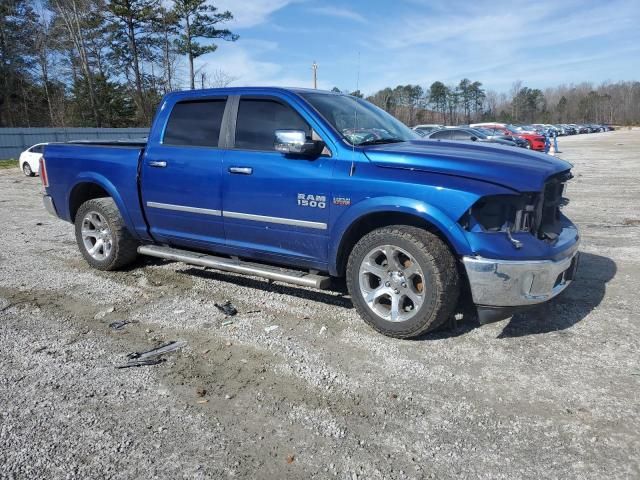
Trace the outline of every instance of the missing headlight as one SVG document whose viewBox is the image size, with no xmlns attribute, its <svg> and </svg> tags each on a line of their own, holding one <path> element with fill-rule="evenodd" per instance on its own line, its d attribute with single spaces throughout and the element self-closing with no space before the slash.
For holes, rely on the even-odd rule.
<svg viewBox="0 0 640 480">
<path fill-rule="evenodd" d="M 463 216 L 460 220 L 460 224 L 466 229 L 470 231 L 499 232 L 531 232 L 535 231 L 537 193 L 527 193 L 520 195 L 497 195 L 484 197 L 478 200 Z"/>
</svg>

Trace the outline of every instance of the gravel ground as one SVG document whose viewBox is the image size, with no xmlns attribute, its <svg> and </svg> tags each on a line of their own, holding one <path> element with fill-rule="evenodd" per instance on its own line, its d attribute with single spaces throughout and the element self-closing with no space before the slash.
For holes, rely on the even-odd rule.
<svg viewBox="0 0 640 480">
<path fill-rule="evenodd" d="M 41 205 L 39 179 L 23 177 L 15 168 L 0 173 L 0 478 L 334 478 L 349 479 L 412 478 L 571 479 L 640 477 L 640 259 L 640 129 L 560 138 L 561 156 L 575 164 L 567 212 L 581 228 L 583 254 L 578 278 L 567 291 L 550 303 L 507 320 L 480 327 L 469 314 L 455 329 L 434 333 L 416 341 L 393 340 L 375 333 L 360 320 L 343 291 L 316 291 L 148 259 L 126 272 L 104 273 L 89 269 L 76 248 L 72 226 L 47 215 Z M 159 365 L 117 370 L 129 352 L 145 350 L 170 339 L 189 342 Z M 240 312 L 229 326 L 213 303 L 231 300 Z M 133 321 L 119 331 L 108 326 L 117 320 Z"/>
</svg>

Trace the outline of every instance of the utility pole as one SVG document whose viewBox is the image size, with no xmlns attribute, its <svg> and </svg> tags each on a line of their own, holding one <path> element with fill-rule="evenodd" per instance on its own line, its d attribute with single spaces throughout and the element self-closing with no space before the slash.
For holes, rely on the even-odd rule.
<svg viewBox="0 0 640 480">
<path fill-rule="evenodd" d="M 318 66 L 316 62 L 314 61 L 312 65 L 313 75 L 313 88 L 316 89 L 317 89 L 317 72 Z"/>
</svg>

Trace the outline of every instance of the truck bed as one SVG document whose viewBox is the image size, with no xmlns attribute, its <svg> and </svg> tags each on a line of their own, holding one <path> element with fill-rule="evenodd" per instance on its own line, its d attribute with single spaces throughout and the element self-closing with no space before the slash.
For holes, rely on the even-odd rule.
<svg viewBox="0 0 640 480">
<path fill-rule="evenodd" d="M 49 191 L 58 214 L 64 220 L 72 222 L 77 206 L 74 202 L 74 195 L 82 188 L 101 188 L 113 198 L 123 215 L 129 229 L 144 238 L 147 230 L 140 204 L 138 190 L 138 173 L 139 163 L 147 142 L 126 140 L 127 141 L 86 141 L 49 144 L 45 146 L 44 156 L 49 183 Z"/>
</svg>

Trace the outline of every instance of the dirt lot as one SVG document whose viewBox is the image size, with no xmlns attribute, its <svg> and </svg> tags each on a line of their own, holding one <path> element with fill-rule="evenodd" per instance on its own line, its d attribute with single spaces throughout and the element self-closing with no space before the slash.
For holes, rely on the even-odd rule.
<svg viewBox="0 0 640 480">
<path fill-rule="evenodd" d="M 49 216 L 41 206 L 39 179 L 23 177 L 17 169 L 0 171 L 0 477 L 5 478 L 378 478 L 529 478 L 533 479 L 640 478 L 640 130 L 560 138 L 561 156 L 576 164 L 566 212 L 580 225 L 583 237 L 581 270 L 573 286 L 551 303 L 508 320 L 481 327 L 468 317 L 454 330 L 435 333 L 417 341 L 392 340 L 373 332 L 358 318 L 348 298 L 340 291 L 320 292 L 171 263 L 143 259 L 128 272 L 103 273 L 90 269 L 77 251 L 72 226 Z M 128 352 L 145 350 L 167 340 L 184 340 L 189 344 L 160 365 L 116 370 Z M 213 303 L 231 300 L 240 311 L 229 326 Z M 117 320 L 136 321 L 119 330 L 108 327 Z"/>
</svg>

